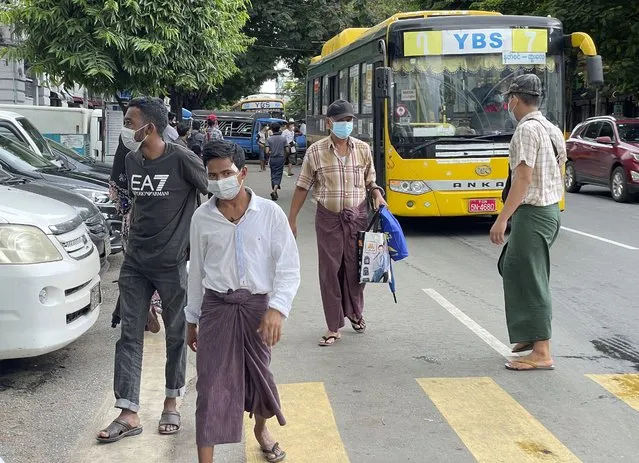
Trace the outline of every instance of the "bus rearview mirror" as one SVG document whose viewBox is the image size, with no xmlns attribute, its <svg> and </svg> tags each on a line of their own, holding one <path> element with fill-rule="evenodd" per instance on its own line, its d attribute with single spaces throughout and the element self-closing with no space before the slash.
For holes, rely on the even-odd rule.
<svg viewBox="0 0 639 463">
<path fill-rule="evenodd" d="M 604 81 L 603 68 L 602 59 L 600 55 L 593 56 L 588 56 L 586 59 L 586 67 L 589 85 L 594 86 L 599 86 L 603 85 Z"/>
<path fill-rule="evenodd" d="M 376 94 L 378 98 L 382 98 L 384 99 L 389 98 L 390 94 L 390 88 L 392 80 L 392 71 L 390 67 L 379 67 L 375 69 L 375 80 Z"/>
</svg>

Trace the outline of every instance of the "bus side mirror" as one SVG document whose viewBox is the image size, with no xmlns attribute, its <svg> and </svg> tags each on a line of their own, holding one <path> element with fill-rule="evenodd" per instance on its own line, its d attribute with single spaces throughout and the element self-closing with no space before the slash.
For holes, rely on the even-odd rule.
<svg viewBox="0 0 639 463">
<path fill-rule="evenodd" d="M 586 59 L 586 67 L 589 85 L 594 86 L 602 86 L 604 82 L 602 59 L 600 55 L 593 56 L 588 56 Z"/>
<path fill-rule="evenodd" d="M 390 94 L 390 90 L 392 79 L 392 71 L 390 67 L 379 67 L 375 69 L 375 80 L 376 94 L 378 98 L 385 99 L 389 98 Z"/>
</svg>

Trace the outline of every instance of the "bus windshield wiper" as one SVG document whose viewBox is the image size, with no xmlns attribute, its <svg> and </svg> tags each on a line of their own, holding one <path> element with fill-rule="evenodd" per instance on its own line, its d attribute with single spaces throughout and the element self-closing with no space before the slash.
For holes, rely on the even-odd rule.
<svg viewBox="0 0 639 463">
<path fill-rule="evenodd" d="M 480 138 L 456 137 L 440 137 L 428 141 L 421 144 L 416 147 L 411 149 L 407 154 L 410 155 L 422 149 L 437 143 L 442 142 L 467 142 L 477 140 L 488 143 L 490 140 L 484 140 Z"/>
</svg>

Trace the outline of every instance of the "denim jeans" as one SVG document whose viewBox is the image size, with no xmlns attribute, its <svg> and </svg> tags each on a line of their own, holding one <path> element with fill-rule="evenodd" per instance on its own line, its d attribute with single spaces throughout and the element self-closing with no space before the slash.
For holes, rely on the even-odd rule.
<svg viewBox="0 0 639 463">
<path fill-rule="evenodd" d="M 127 263 L 126 257 L 121 269 L 119 280 L 121 328 L 121 337 L 116 344 L 114 374 L 114 391 L 116 399 L 115 407 L 136 412 L 140 409 L 139 399 L 143 352 L 144 331 L 148 316 L 150 300 L 156 288 L 162 300 L 162 316 L 165 328 L 166 342 L 165 393 L 166 397 L 181 397 L 185 390 L 186 350 L 185 338 L 186 326 L 184 310 L 186 303 L 187 276 L 186 262 L 168 270 L 142 269 Z"/>
</svg>

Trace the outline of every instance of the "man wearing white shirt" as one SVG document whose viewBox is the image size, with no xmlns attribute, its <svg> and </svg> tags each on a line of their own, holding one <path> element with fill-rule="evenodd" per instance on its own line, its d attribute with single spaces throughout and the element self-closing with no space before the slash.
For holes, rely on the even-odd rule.
<svg viewBox="0 0 639 463">
<path fill-rule="evenodd" d="M 274 203 L 261 198 L 243 185 L 248 173 L 242 148 L 230 142 L 215 140 L 204 145 L 203 160 L 207 168 L 211 198 L 194 213 L 190 231 L 190 262 L 188 286 L 188 302 L 185 312 L 188 326 L 187 343 L 192 350 L 197 352 L 197 379 L 196 438 L 200 463 L 212 463 L 215 445 L 241 442 L 244 410 L 255 415 L 255 436 L 269 462 L 283 461 L 286 454 L 273 439 L 266 426 L 266 419 L 276 416 L 280 425 L 285 423 L 276 386 L 270 369 L 271 349 L 280 339 L 283 319 L 289 315 L 300 281 L 298 250 L 285 213 Z"/>
<path fill-rule="evenodd" d="M 296 154 L 295 141 L 295 124 L 293 119 L 290 119 L 288 124 L 282 132 L 282 136 L 285 138 L 290 151 L 286 156 L 285 164 L 287 168 L 287 175 L 290 177 L 294 175 L 292 171 L 292 160 L 291 158 L 295 159 Z"/>
</svg>

